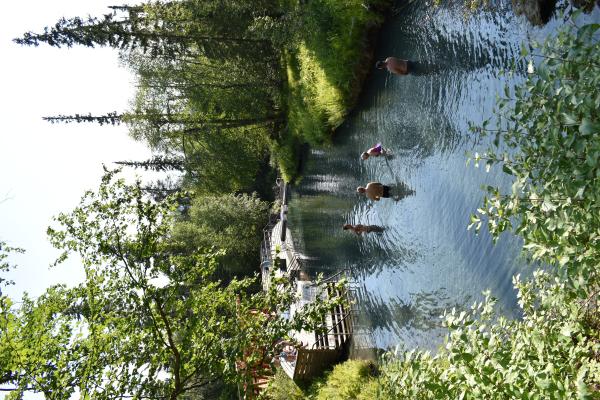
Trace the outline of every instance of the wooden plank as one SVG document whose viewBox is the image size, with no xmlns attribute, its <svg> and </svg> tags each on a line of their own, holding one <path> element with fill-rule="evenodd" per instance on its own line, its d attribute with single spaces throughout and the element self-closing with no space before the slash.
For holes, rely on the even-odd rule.
<svg viewBox="0 0 600 400">
<path fill-rule="evenodd" d="M 325 370 L 331 367 L 335 363 L 340 360 L 341 355 L 341 351 L 333 349 L 301 349 L 298 353 L 298 357 L 293 379 L 297 381 L 306 381 L 321 374 Z"/>
</svg>

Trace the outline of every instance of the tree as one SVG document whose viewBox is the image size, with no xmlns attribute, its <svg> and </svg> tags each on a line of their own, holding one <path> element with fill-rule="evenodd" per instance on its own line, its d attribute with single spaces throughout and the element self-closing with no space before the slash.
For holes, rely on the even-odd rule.
<svg viewBox="0 0 600 400">
<path fill-rule="evenodd" d="M 26 32 L 22 38 L 13 39 L 17 44 L 38 46 L 41 42 L 55 47 L 79 45 L 88 47 L 107 46 L 128 51 L 139 49 L 154 56 L 165 56 L 171 58 L 197 52 L 218 58 L 231 53 L 244 53 L 252 46 L 254 52 L 269 47 L 265 40 L 250 37 L 245 21 L 252 16 L 245 7 L 236 7 L 234 2 L 219 2 L 219 4 L 203 1 L 171 1 L 162 3 L 157 1 L 130 7 L 112 7 L 112 12 L 99 17 L 60 19 L 54 26 L 45 28 L 43 33 Z"/>
<path fill-rule="evenodd" d="M 182 250 L 187 253 L 192 252 L 199 248 L 208 248 L 213 245 L 224 251 L 225 255 L 220 261 L 220 269 L 216 272 L 221 276 L 230 279 L 234 276 L 246 276 L 253 272 L 255 260 L 258 260 L 258 254 L 262 237 L 262 229 L 267 224 L 268 210 L 268 204 L 260 200 L 254 195 L 221 194 L 215 195 L 199 196 L 193 199 L 186 216 L 176 223 L 173 232 L 173 239 Z"/>
<path fill-rule="evenodd" d="M 172 198 L 159 203 L 145 197 L 139 183 L 129 185 L 118 178 L 115 171 L 107 171 L 97 192 L 87 192 L 73 212 L 56 217 L 59 226 L 48 230 L 52 244 L 63 251 L 56 263 L 63 262 L 70 253 L 79 254 L 86 276 L 85 282 L 73 288 L 53 287 L 37 300 L 25 298 L 18 309 L 5 297 L 0 305 L 0 375 L 4 391 L 11 391 L 9 399 L 18 399 L 26 391 L 40 392 L 50 399 L 68 399 L 77 391 L 84 398 L 113 399 L 131 396 L 138 398 L 175 399 L 182 394 L 219 380 L 232 383 L 244 381 L 252 371 L 250 367 L 270 360 L 276 340 L 286 336 L 290 329 L 315 326 L 326 307 L 321 303 L 288 321 L 277 315 L 293 301 L 292 292 L 273 290 L 267 293 L 251 294 L 248 290 L 252 280 L 233 280 L 227 284 L 211 280 L 220 251 L 199 251 L 184 256 L 173 250 L 170 237 L 177 202 Z M 239 360 L 244 360 L 247 368 L 239 370 Z M 289 284 L 284 280 L 279 283 L 284 287 Z"/>
<path fill-rule="evenodd" d="M 141 168 L 145 170 L 150 170 L 164 172 L 173 170 L 183 172 L 185 168 L 184 160 L 177 158 L 162 156 L 155 156 L 150 159 L 145 161 L 119 161 L 114 163 L 119 165 L 132 167 L 135 168 Z"/>
<path fill-rule="evenodd" d="M 600 143 L 597 136 L 600 132 L 600 99 L 597 88 L 600 83 L 600 45 L 597 34 L 600 24 L 590 24 L 580 28 L 566 27 L 532 54 L 526 48 L 522 49 L 523 63 L 529 63 L 529 75 L 525 83 L 514 88 L 506 88 L 504 96 L 498 103 L 499 125 L 489 130 L 489 121 L 475 131 L 495 136 L 494 146 L 481 156 L 476 155 L 476 162 L 485 162 L 487 169 L 497 165 L 513 177 L 512 189 L 507 192 L 494 187 L 488 187 L 489 196 L 484 199 L 484 204 L 472 218 L 472 225 L 479 228 L 486 219 L 488 228 L 495 236 L 512 229 L 522 236 L 533 256 L 547 263 L 560 266 L 574 285 L 579 280 L 591 282 L 598 280 L 598 261 L 600 257 L 600 237 L 597 233 L 600 228 Z M 541 61 L 534 67 L 533 59 Z"/>
<path fill-rule="evenodd" d="M 162 127 L 171 124 L 188 124 L 201 126 L 214 126 L 226 128 L 235 128 L 277 122 L 281 122 L 281 118 L 272 115 L 260 118 L 203 118 L 198 115 L 193 115 L 189 113 L 165 113 L 155 110 L 136 110 L 135 112 L 119 114 L 112 112 L 105 115 L 94 116 L 90 114 L 86 115 L 77 114 L 73 115 L 62 115 L 47 117 L 43 117 L 43 119 L 52 123 L 62 122 L 63 123 L 70 123 L 95 122 L 101 125 L 109 124 L 116 125 L 122 122 L 133 123 L 140 121 L 148 122 L 158 127 Z"/>
</svg>

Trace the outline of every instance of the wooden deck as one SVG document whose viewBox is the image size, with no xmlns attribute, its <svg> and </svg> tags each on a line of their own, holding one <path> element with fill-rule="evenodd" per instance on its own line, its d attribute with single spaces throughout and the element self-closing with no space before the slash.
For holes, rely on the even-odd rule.
<svg viewBox="0 0 600 400">
<path fill-rule="evenodd" d="M 337 289 L 336 281 L 343 276 L 344 272 L 339 273 L 323 282 L 319 288 L 309 277 L 305 270 L 302 258 L 296 253 L 291 232 L 287 225 L 287 190 L 283 188 L 281 213 L 265 228 L 263 242 L 261 249 L 261 269 L 263 289 L 267 290 L 271 284 L 270 278 L 273 273 L 277 276 L 287 275 L 294 284 L 297 300 L 291 307 L 289 311 L 290 317 L 311 303 L 334 297 L 345 297 L 347 301 L 345 305 L 339 305 L 325 315 L 325 322 L 321 329 L 308 331 L 290 332 L 290 336 L 301 345 L 296 348 L 297 352 L 294 360 L 287 361 L 282 359 L 281 366 L 288 376 L 296 381 L 307 381 L 321 374 L 334 364 L 347 358 L 353 334 L 355 315 L 353 290 L 347 284 L 345 288 Z"/>
<path fill-rule="evenodd" d="M 276 276 L 282 276 L 284 273 L 293 278 L 301 276 L 302 270 L 302 263 L 301 259 L 295 251 L 291 232 L 280 219 L 271 227 L 265 228 L 264 241 L 261 249 L 262 255 L 261 269 L 263 290 L 266 290 L 270 284 L 270 274 L 272 268 L 277 268 L 275 271 Z M 281 241 L 283 229 L 286 229 L 285 240 Z"/>
<path fill-rule="evenodd" d="M 298 348 L 298 352 L 295 362 L 282 362 L 282 368 L 290 378 L 296 381 L 307 381 L 314 377 L 319 375 L 334 364 L 347 358 L 352 337 L 354 315 L 351 304 L 337 306 L 326 315 L 322 332 L 303 330 L 299 332 L 292 332 L 291 335 L 297 343 L 302 343 L 302 347 Z M 345 297 L 351 303 L 351 294 L 345 289 L 337 289 L 335 282 L 324 283 L 322 291 L 311 281 L 297 281 L 297 291 L 299 299 L 292 307 L 290 311 L 291 315 L 307 305 L 322 298 L 338 296 Z"/>
</svg>

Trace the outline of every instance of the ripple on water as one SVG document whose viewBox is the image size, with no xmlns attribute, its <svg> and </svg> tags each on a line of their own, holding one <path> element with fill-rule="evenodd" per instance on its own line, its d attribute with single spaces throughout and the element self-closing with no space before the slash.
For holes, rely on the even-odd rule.
<svg viewBox="0 0 600 400">
<path fill-rule="evenodd" d="M 317 259 L 309 261 L 312 269 L 329 273 L 348 268 L 362 289 L 361 321 L 373 330 L 375 342 L 380 348 L 403 344 L 407 347 L 420 346 L 433 349 L 440 345 L 443 333 L 438 316 L 448 307 L 464 308 L 480 298 L 483 290 L 490 289 L 506 315 L 519 316 L 511 280 L 514 274 L 530 270 L 520 255 L 521 241 L 507 234 L 495 246 L 485 231 L 478 236 L 466 231 L 470 214 L 480 205 L 483 194 L 481 185 L 508 185 L 510 180 L 498 170 L 484 171 L 465 166 L 466 151 L 483 151 L 488 143 L 477 143 L 468 131 L 468 121 L 479 122 L 491 117 L 496 95 L 507 82 L 513 83 L 523 79 L 522 71 L 509 78 L 500 73 L 509 68 L 519 53 L 520 43 L 530 38 L 542 38 L 555 30 L 561 21 L 552 21 L 543 28 L 532 28 L 524 19 L 515 17 L 504 0 L 492 11 L 480 12 L 467 16 L 459 2 L 433 9 L 422 2 L 415 2 L 391 18 L 382 29 L 377 58 L 393 55 L 417 61 L 417 74 L 399 77 L 375 71 L 367 82 L 357 110 L 336 135 L 334 147 L 310 153 L 303 182 L 294 190 L 290 210 L 290 224 L 300 251 Z M 408 185 L 415 193 L 397 202 L 385 199 L 373 204 L 355 193 L 356 187 L 375 180 L 394 186 Z M 359 154 L 380 141 L 394 153 L 392 158 L 360 161 Z M 377 225 L 385 227 L 383 233 L 358 236 L 340 228 L 345 223 Z"/>
</svg>

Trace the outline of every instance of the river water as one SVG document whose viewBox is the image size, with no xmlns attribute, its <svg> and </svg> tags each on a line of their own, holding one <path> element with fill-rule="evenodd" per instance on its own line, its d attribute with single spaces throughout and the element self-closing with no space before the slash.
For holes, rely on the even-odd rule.
<svg viewBox="0 0 600 400">
<path fill-rule="evenodd" d="M 461 2 L 434 7 L 424 2 L 417 1 L 406 6 L 398 6 L 382 28 L 376 52 L 378 60 L 391 55 L 420 62 L 417 75 L 394 76 L 382 71 L 374 71 L 365 84 L 360 103 L 337 133 L 332 146 L 310 150 L 302 182 L 293 189 L 290 205 L 290 227 L 299 252 L 308 258 L 309 268 L 326 276 L 346 268 L 361 290 L 361 325 L 370 328 L 375 346 L 386 349 L 398 345 L 435 349 L 442 341 L 445 330 L 441 328 L 439 315 L 447 308 L 463 309 L 482 298 L 482 292 L 488 288 L 498 300 L 499 312 L 511 317 L 520 316 L 511 277 L 518 273 L 526 275 L 532 270 L 521 253 L 522 243 L 517 237 L 506 234 L 494 245 L 484 228 L 478 236 L 467 230 L 470 215 L 480 206 L 484 193 L 482 185 L 509 186 L 509 178 L 498 169 L 486 170 L 466 165 L 466 152 L 483 152 L 489 143 L 476 138 L 468 129 L 469 121 L 479 123 L 492 116 L 497 92 L 501 93 L 505 84 L 522 81 L 524 72 L 508 77 L 502 74 L 518 56 L 521 42 L 543 39 L 564 22 L 555 18 L 543 28 L 532 27 L 524 18 L 515 16 L 507 3 L 498 4 L 493 11 L 466 13 Z M 391 199 L 371 202 L 356 193 L 356 187 L 372 181 L 395 186 L 408 185 L 415 193 L 397 202 Z M 360 153 L 378 142 L 393 152 L 392 159 L 374 158 L 361 162 Z M 346 223 L 382 226 L 385 231 L 358 236 L 341 228 Z"/>
</svg>

